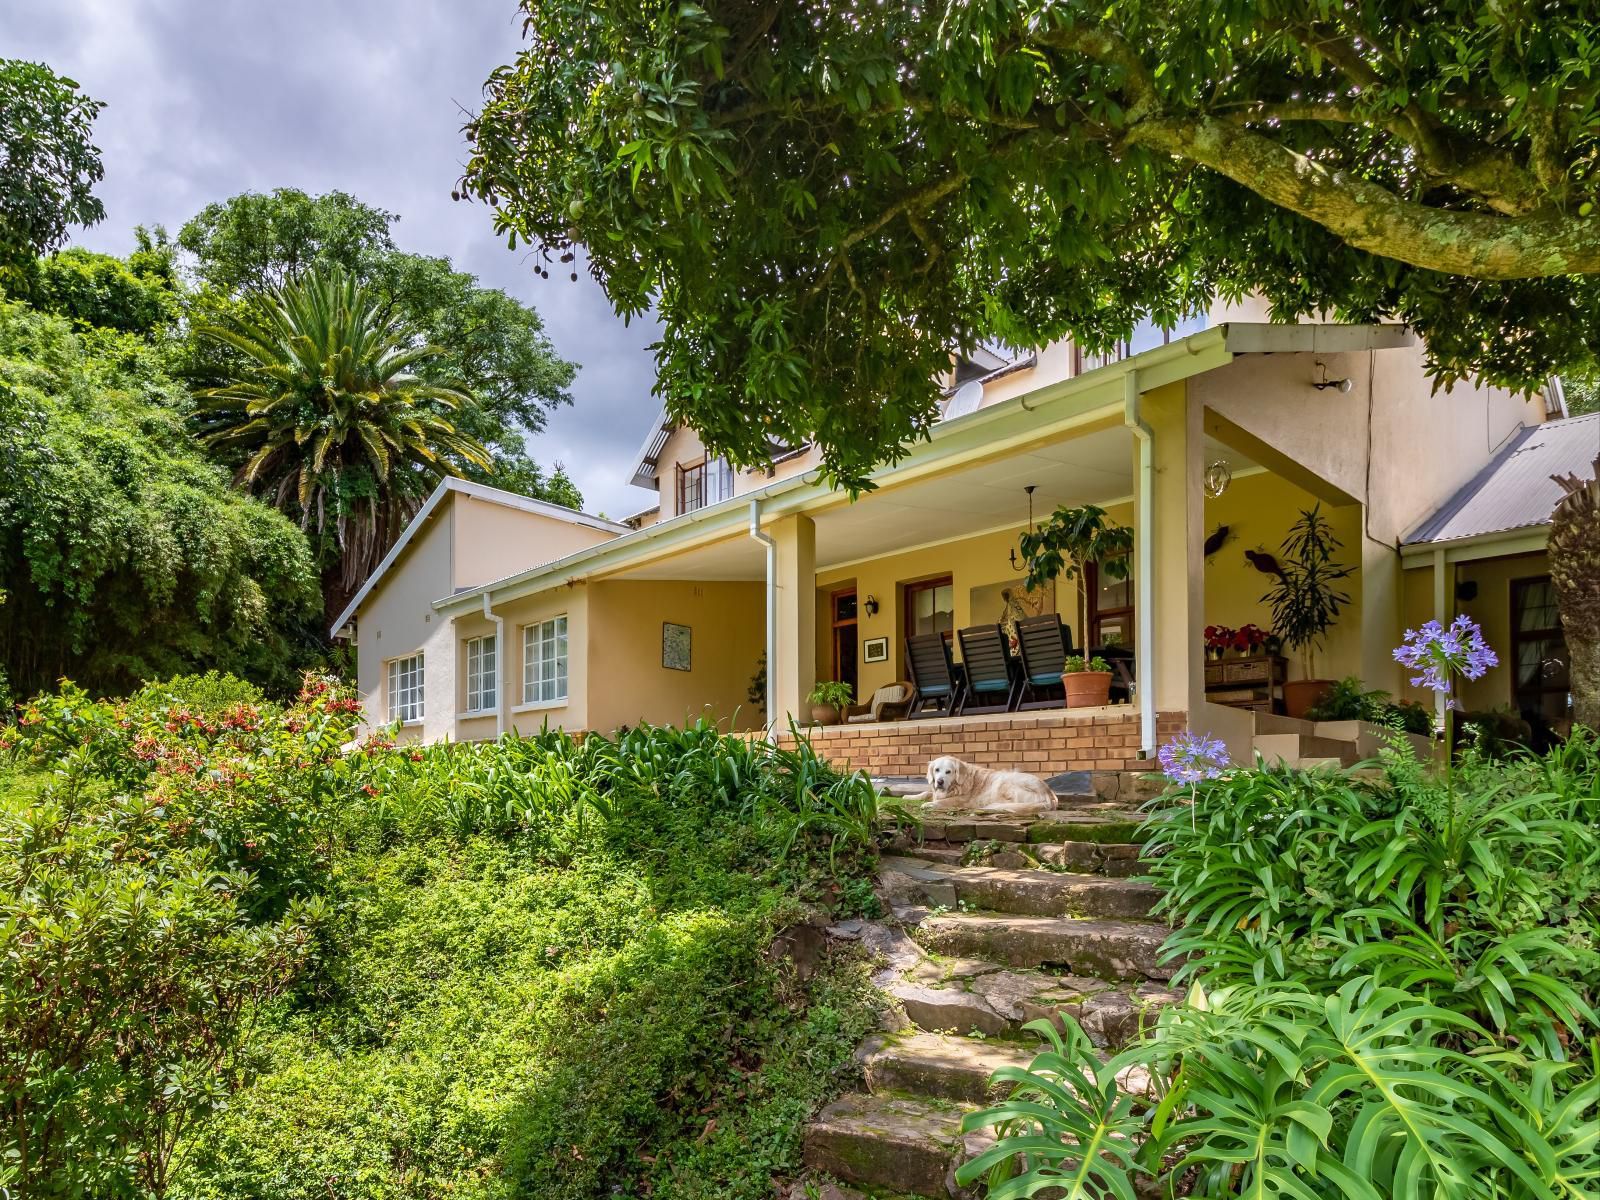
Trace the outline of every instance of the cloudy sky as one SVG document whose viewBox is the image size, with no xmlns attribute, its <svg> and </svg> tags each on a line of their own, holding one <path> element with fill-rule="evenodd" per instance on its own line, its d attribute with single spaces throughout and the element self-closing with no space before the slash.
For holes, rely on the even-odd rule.
<svg viewBox="0 0 1600 1200">
<path fill-rule="evenodd" d="M 658 405 L 651 397 L 653 324 L 625 326 L 589 277 L 541 279 L 494 234 L 486 208 L 450 201 L 465 156 L 460 127 L 493 66 L 512 60 L 520 43 L 516 0 L 0 0 L 0 56 L 44 61 L 108 104 L 95 127 L 107 174 L 100 191 L 108 219 L 77 237 L 78 243 L 116 254 L 131 250 L 134 225 L 162 223 L 174 230 L 207 203 L 244 191 L 292 185 L 314 193 L 338 188 L 401 216 L 394 237 L 406 250 L 450 256 L 455 265 L 537 307 L 559 354 L 580 364 L 573 406 L 560 412 L 532 445 L 541 462 L 562 461 L 583 491 L 588 509 L 620 517 L 647 506 L 651 494 L 627 485 L 625 477 Z"/>
</svg>

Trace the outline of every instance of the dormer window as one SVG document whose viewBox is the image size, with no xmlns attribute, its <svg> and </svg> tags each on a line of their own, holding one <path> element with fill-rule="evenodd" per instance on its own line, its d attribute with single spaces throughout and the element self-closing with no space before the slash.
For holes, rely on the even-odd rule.
<svg viewBox="0 0 1600 1200">
<path fill-rule="evenodd" d="M 730 498 L 734 495 L 734 473 L 725 459 L 717 458 L 690 465 L 679 465 L 677 471 L 677 499 L 676 512 L 681 515 Z"/>
</svg>

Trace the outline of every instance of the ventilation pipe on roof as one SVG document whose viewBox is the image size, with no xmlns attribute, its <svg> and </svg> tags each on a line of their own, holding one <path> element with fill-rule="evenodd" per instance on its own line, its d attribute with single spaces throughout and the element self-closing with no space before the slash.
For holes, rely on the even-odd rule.
<svg viewBox="0 0 1600 1200">
<path fill-rule="evenodd" d="M 775 540 L 760 529 L 761 506 L 759 498 L 753 498 L 750 503 L 749 536 L 764 545 L 766 566 L 765 608 L 766 624 L 765 642 L 766 668 L 765 680 L 766 734 L 769 741 L 775 741 L 776 718 L 775 684 L 777 637 L 777 603 L 776 590 L 777 568 L 777 546 Z"/>
<path fill-rule="evenodd" d="M 495 671 L 496 693 L 495 714 L 497 739 L 504 734 L 505 711 L 507 706 L 506 690 L 507 680 L 501 668 L 505 660 L 504 625 L 503 618 L 492 611 L 490 591 L 486 588 L 482 595 L 482 608 L 483 616 L 494 624 L 496 630 L 495 637 Z"/>
<path fill-rule="evenodd" d="M 1138 477 L 1136 483 L 1137 560 L 1135 567 L 1135 680 L 1140 719 L 1141 753 L 1147 758 L 1155 756 L 1157 735 L 1153 593 L 1154 553 L 1153 432 L 1142 416 L 1138 371 L 1129 369 L 1124 376 L 1124 422 L 1138 442 Z"/>
</svg>

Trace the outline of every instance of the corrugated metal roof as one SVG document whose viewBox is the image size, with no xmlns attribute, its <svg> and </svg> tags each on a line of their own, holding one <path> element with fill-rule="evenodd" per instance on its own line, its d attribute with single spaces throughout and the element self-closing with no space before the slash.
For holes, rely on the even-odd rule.
<svg viewBox="0 0 1600 1200">
<path fill-rule="evenodd" d="M 1571 473 L 1587 479 L 1600 452 L 1600 413 L 1553 421 L 1521 431 L 1477 476 L 1403 540 L 1404 544 L 1436 543 L 1546 525 L 1563 492 L 1550 476 Z"/>
</svg>

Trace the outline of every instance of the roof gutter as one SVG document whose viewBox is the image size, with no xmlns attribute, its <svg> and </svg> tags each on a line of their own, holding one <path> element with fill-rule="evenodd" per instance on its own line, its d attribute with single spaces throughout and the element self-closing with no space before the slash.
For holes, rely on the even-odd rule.
<svg viewBox="0 0 1600 1200">
<path fill-rule="evenodd" d="M 777 646 L 777 544 L 771 535 L 765 533 L 760 527 L 761 501 L 758 496 L 749 502 L 749 536 L 765 547 L 765 717 L 766 735 L 769 741 L 775 740 L 776 721 L 775 682 L 775 662 Z"/>
<path fill-rule="evenodd" d="M 1135 579 L 1135 668 L 1135 687 L 1139 709 L 1141 755 L 1146 758 L 1155 757 L 1157 741 L 1154 612 L 1154 549 L 1155 533 L 1154 510 L 1153 432 L 1142 416 L 1139 372 L 1131 369 L 1124 377 L 1124 423 L 1138 442 L 1138 457 L 1135 506 L 1137 541 Z"/>
</svg>

